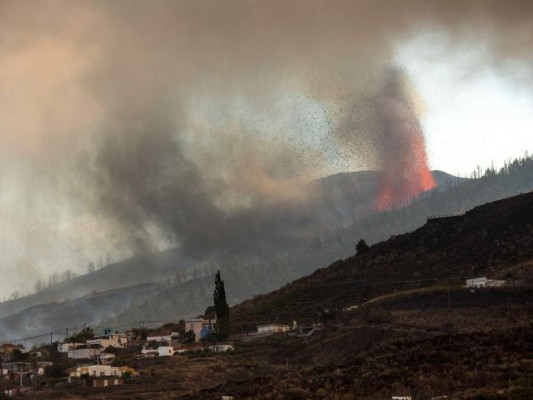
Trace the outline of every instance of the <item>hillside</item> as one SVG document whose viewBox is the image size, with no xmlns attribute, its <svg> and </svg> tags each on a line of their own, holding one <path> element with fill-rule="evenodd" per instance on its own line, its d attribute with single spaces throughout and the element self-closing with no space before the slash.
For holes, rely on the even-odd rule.
<svg viewBox="0 0 533 400">
<path fill-rule="evenodd" d="M 235 352 L 221 354 L 198 352 L 185 357 L 171 357 L 148 364 L 132 361 L 141 370 L 140 377 L 129 381 L 127 385 L 105 388 L 53 387 L 28 398 L 107 399 L 151 398 L 216 399 L 228 394 L 238 399 L 350 399 L 371 400 L 396 396 L 409 396 L 423 400 L 444 395 L 451 399 L 486 400 L 530 400 L 533 395 L 533 344 L 531 318 L 533 308 L 533 192 L 477 207 L 463 215 L 432 220 L 416 231 L 395 237 L 375 245 L 365 254 L 342 260 L 269 294 L 257 297 L 232 308 Z M 299 323 L 319 319 L 323 322 L 308 336 L 277 334 L 265 338 L 247 334 L 240 335 L 240 327 L 251 328 L 259 322 L 291 322 L 294 317 Z M 463 278 L 471 276 L 472 266 L 474 271 L 509 280 L 511 285 L 497 288 L 465 289 Z M 345 306 L 355 304 L 361 306 L 348 311 Z"/>
<path fill-rule="evenodd" d="M 355 304 L 360 304 L 374 296 L 396 290 L 426 286 L 433 280 L 451 279 L 458 282 L 473 275 L 510 279 L 520 276 L 522 272 L 512 267 L 533 259 L 533 192 L 477 207 L 461 216 L 430 220 L 422 227 L 411 233 L 400 235 L 372 246 L 368 253 L 337 261 L 329 267 L 321 269 L 309 276 L 298 280 L 268 295 L 260 296 L 236 306 L 231 313 L 238 319 L 242 318 L 252 324 L 277 320 L 289 322 L 295 319 L 314 319 L 324 308 L 341 308 Z"/>
<path fill-rule="evenodd" d="M 424 224 L 428 216 L 453 212 L 458 208 L 466 210 L 482 203 L 533 189 L 533 161 L 529 158 L 519 161 L 496 174 L 490 174 L 480 179 L 461 180 L 439 171 L 434 171 L 434 175 L 440 186 L 406 207 L 375 214 L 368 214 L 371 201 L 364 194 L 376 190 L 379 173 L 370 171 L 339 174 L 319 180 L 312 184 L 321 188 L 315 190 L 322 195 L 310 199 L 302 215 L 311 215 L 317 210 L 321 211 L 314 218 L 339 222 L 333 223 L 313 224 L 314 236 L 309 239 L 304 238 L 299 246 L 285 242 L 276 250 L 261 249 L 261 244 L 253 248 L 228 249 L 226 253 L 211 256 L 202 261 L 184 257 L 178 249 L 156 254 L 141 256 L 111 264 L 95 272 L 52 286 L 37 294 L 0 304 L 0 316 L 12 315 L 32 306 L 49 303 L 57 303 L 89 294 L 119 288 L 126 290 L 128 286 L 159 280 L 164 291 L 159 295 L 133 303 L 130 308 L 123 310 L 116 315 L 109 315 L 105 309 L 101 312 L 107 317 L 100 323 L 120 329 L 126 328 L 143 320 L 174 320 L 202 313 L 212 300 L 212 274 L 215 269 L 221 269 L 228 288 L 228 301 L 233 305 L 259 294 L 267 293 L 339 259 L 348 257 L 354 253 L 354 243 L 362 237 L 370 244 L 387 239 L 391 236 L 414 230 Z M 172 285 L 177 271 L 181 271 L 182 282 L 170 288 L 165 288 L 168 279 Z M 289 232 L 292 218 L 283 224 Z M 69 321 L 63 321 L 56 329 L 63 329 Z M 29 337 L 21 330 L 20 335 Z M 349 201 L 353 196 L 357 201 Z"/>
<path fill-rule="evenodd" d="M 481 203 L 485 199 L 493 200 L 502 198 L 507 193 L 515 194 L 524 188 L 533 189 L 533 162 L 529 162 L 517 167 L 513 173 L 485 177 L 481 179 L 465 181 L 456 186 L 445 175 L 441 175 L 443 185 L 440 191 L 435 191 L 406 207 L 392 211 L 374 214 L 356 221 L 348 228 L 325 231 L 324 235 L 319 235 L 304 248 L 281 254 L 262 253 L 258 258 L 222 257 L 217 260 L 216 265 L 222 271 L 228 290 L 228 300 L 230 304 L 235 304 L 255 295 L 259 295 L 280 287 L 290 281 L 309 274 L 322 266 L 327 265 L 340 258 L 348 257 L 354 253 L 354 243 L 361 238 L 365 238 L 371 244 L 404 232 L 413 230 L 423 225 L 430 216 L 455 212 L 459 208 L 466 210 Z M 156 314 L 158 321 L 200 314 L 211 302 L 213 279 L 208 277 L 200 282 L 187 282 L 127 311 L 106 322 L 123 326 Z M 338 295 L 338 289 L 344 286 L 344 290 L 362 282 L 341 282 L 325 288 L 333 296 Z M 349 176 L 342 174 L 331 177 L 338 186 L 349 185 Z M 357 179 L 368 178 L 366 174 L 356 173 Z M 190 290 L 194 291 L 195 295 L 191 297 Z"/>
<path fill-rule="evenodd" d="M 134 304 L 141 303 L 154 296 L 163 290 L 164 285 L 152 283 L 147 283 L 126 288 L 92 293 L 73 300 L 43 304 L 30 307 L 20 312 L 0 319 L 0 341 L 9 341 L 22 336 L 31 337 L 45 334 L 49 338 L 49 332 L 56 332 L 61 340 L 68 327 L 71 332 L 75 329 L 79 329 L 85 324 L 93 326 L 100 322 L 103 318 L 109 318 L 129 308 Z"/>
<path fill-rule="evenodd" d="M 141 255 L 107 265 L 91 273 L 86 274 L 50 286 L 34 294 L 0 303 L 0 317 L 11 315 L 31 306 L 81 297 L 96 291 L 101 292 L 145 283 L 169 280 L 174 281 L 176 273 L 179 269 L 183 281 L 205 273 L 199 271 L 207 268 L 212 262 L 210 258 L 202 259 L 193 259 L 185 255 L 177 248 L 159 253 Z M 306 227 L 302 231 L 302 226 L 294 227 L 299 232 L 287 234 L 300 246 L 329 226 L 342 226 L 354 219 L 359 219 L 370 214 L 379 189 L 380 172 L 376 171 L 363 171 L 338 174 L 320 179 L 307 185 L 306 190 L 310 195 L 308 199 L 294 208 L 276 209 L 266 208 L 260 212 L 265 217 L 284 227 L 287 232 L 292 230 L 290 223 L 296 219 L 301 220 L 304 214 Z M 214 256 L 216 260 L 232 257 L 256 259 L 264 256 L 266 250 L 258 243 L 247 248 L 228 249 L 228 253 Z M 449 188 L 454 182 L 458 182 L 457 178 L 440 171 L 435 171 L 435 178 L 440 188 Z M 286 242 L 282 251 L 287 251 Z"/>
<path fill-rule="evenodd" d="M 0 317 L 11 315 L 31 306 L 55 302 L 70 301 L 85 296 L 94 292 L 101 292 L 138 285 L 145 283 L 151 283 L 165 280 L 169 278 L 173 279 L 178 269 L 186 276 L 192 274 L 194 260 L 184 257 L 178 248 L 160 253 L 142 255 L 118 262 L 112 263 L 91 273 L 85 274 L 63 282 L 52 285 L 34 294 L 17 299 L 0 303 Z"/>
</svg>

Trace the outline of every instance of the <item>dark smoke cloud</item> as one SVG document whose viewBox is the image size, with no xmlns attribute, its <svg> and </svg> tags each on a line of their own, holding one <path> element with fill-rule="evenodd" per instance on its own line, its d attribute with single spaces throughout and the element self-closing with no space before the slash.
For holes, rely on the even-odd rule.
<svg viewBox="0 0 533 400">
<path fill-rule="evenodd" d="M 196 246 L 208 248 L 224 245 L 224 241 L 230 239 L 227 225 L 221 210 L 214 206 L 203 184 L 201 175 L 194 164 L 183 156 L 180 144 L 172 137 L 173 127 L 158 118 L 152 120 L 145 115 L 142 124 L 124 125 L 117 131 L 112 130 L 98 137 L 97 150 L 91 184 L 98 189 L 95 194 L 96 213 L 103 213 L 104 217 L 118 221 L 124 229 L 124 233 L 134 246 L 142 251 L 154 251 L 150 240 L 152 227 L 160 227 L 171 242 L 179 240 L 186 249 L 191 250 Z"/>
<path fill-rule="evenodd" d="M 284 235 L 281 226 L 265 217 L 267 209 L 298 209 L 308 194 L 300 184 L 330 172 L 334 160 L 319 147 L 324 141 L 332 143 L 349 168 L 397 168 L 384 161 L 389 155 L 394 116 L 382 119 L 376 107 L 396 46 L 422 32 L 439 31 L 450 36 L 450 52 L 456 43 L 487 46 L 486 58 L 471 68 L 472 73 L 485 66 L 504 68 L 530 64 L 533 44 L 532 1 L 467 0 L 345 1 L 310 0 L 305 2 L 275 1 L 107 1 L 77 2 L 54 0 L 38 2 L 0 1 L 0 70 L 4 83 L 0 97 L 3 114 L 0 141 L 4 175 L 17 174 L 52 183 L 47 191 L 5 183 L 13 193 L 6 204 L 39 194 L 43 226 L 55 226 L 57 217 L 44 212 L 55 207 L 68 232 L 81 232 L 75 239 L 92 250 L 109 241 L 111 247 L 143 250 L 180 243 L 194 255 L 205 249 L 217 250 L 237 241 L 248 242 L 252 231 L 274 240 Z M 299 136 L 285 132 L 290 123 L 274 128 L 254 122 L 254 115 L 263 113 L 278 122 L 283 106 L 274 106 L 282 93 L 290 93 L 302 104 L 319 103 L 327 115 L 325 138 L 311 138 L 304 130 Z M 216 121 L 206 106 L 229 111 Z M 297 227 L 305 227 L 305 212 L 294 219 Z M 31 244 L 35 248 L 45 248 L 36 237 Z M 24 225 L 34 223 L 22 217 Z M 40 258 L 53 260 L 56 254 Z M 77 261 L 84 258 L 75 251 Z"/>
</svg>

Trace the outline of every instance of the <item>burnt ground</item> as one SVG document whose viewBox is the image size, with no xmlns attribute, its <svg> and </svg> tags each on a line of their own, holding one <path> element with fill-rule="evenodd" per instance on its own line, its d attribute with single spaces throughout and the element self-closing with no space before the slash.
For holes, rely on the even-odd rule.
<svg viewBox="0 0 533 400">
<path fill-rule="evenodd" d="M 290 323 L 294 320 L 315 319 L 328 307 L 336 317 L 310 338 L 299 338 L 282 335 L 244 343 L 236 343 L 235 353 L 214 356 L 206 354 L 185 360 L 176 358 L 166 365 L 151 365 L 142 369 L 140 377 L 123 386 L 98 389 L 59 387 L 34 393 L 29 399 L 221 399 L 221 395 L 232 395 L 237 399 L 386 399 L 393 395 L 409 395 L 419 400 L 445 395 L 452 399 L 501 400 L 532 400 L 533 394 L 533 192 L 475 208 L 460 218 L 432 222 L 414 232 L 396 237 L 371 247 L 367 254 L 342 260 L 267 295 L 258 296 L 231 309 L 231 315 L 237 325 L 276 321 Z M 503 279 L 523 286 L 471 291 L 460 288 L 473 271 L 479 276 Z M 351 312 L 340 312 L 345 306 L 366 304 Z"/>
<path fill-rule="evenodd" d="M 375 304 L 370 307 L 340 314 L 309 338 L 300 338 L 283 335 L 277 335 L 245 343 L 236 343 L 235 353 L 218 355 L 200 354 L 188 359 L 183 357 L 167 359 L 167 365 L 148 365 L 143 368 L 139 377 L 122 386 L 96 389 L 69 388 L 65 387 L 38 392 L 25 398 L 42 400 L 55 398 L 60 399 L 215 399 L 220 400 L 222 395 L 232 395 L 237 399 L 384 399 L 397 394 L 410 395 L 421 400 L 440 395 L 448 395 L 450 399 L 487 399 L 512 400 L 533 398 L 533 310 L 533 302 L 458 308 L 426 307 L 426 301 L 417 294 L 412 294 L 425 307 L 413 308 L 414 300 L 400 293 L 395 300 L 388 298 L 388 308 Z"/>
</svg>

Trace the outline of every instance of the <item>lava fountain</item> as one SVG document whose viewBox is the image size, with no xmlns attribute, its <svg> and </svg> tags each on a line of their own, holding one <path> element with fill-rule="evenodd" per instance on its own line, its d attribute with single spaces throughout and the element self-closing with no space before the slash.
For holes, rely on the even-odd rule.
<svg viewBox="0 0 533 400">
<path fill-rule="evenodd" d="M 406 205 L 416 196 L 435 187 L 436 183 L 429 169 L 423 132 L 418 117 L 417 102 L 413 87 L 409 82 L 401 70 L 393 69 L 387 73 L 379 101 L 380 125 L 381 131 L 379 149 L 383 172 L 376 204 L 376 209 L 382 211 Z"/>
</svg>

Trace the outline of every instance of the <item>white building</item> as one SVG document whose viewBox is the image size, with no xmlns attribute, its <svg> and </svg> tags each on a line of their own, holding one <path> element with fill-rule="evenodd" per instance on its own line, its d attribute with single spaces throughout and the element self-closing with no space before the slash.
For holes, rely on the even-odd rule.
<svg viewBox="0 0 533 400">
<path fill-rule="evenodd" d="M 110 334 L 108 335 L 104 335 L 95 337 L 91 340 L 87 340 L 87 345 L 99 345 L 104 348 L 110 347 L 114 347 L 119 348 L 127 346 L 127 336 L 124 334 Z"/>
<path fill-rule="evenodd" d="M 163 356 L 172 356 L 174 353 L 174 348 L 171 346 L 159 346 L 157 350 L 160 357 Z"/>
<path fill-rule="evenodd" d="M 128 367 L 113 367 L 109 365 L 92 365 L 88 366 L 78 367 L 75 369 L 69 371 L 69 376 L 74 377 L 81 377 L 81 375 L 88 375 L 92 377 L 113 376 L 117 377 L 121 377 L 126 372 L 134 373 L 136 371 L 132 368 Z"/>
<path fill-rule="evenodd" d="M 58 342 L 57 347 L 57 351 L 61 353 L 67 353 L 69 350 L 74 349 L 78 347 L 83 346 L 86 344 L 84 343 L 72 343 L 66 342 L 62 343 Z"/>
<path fill-rule="evenodd" d="M 166 356 L 172 356 L 174 353 L 174 347 L 172 346 L 158 346 L 157 349 L 153 348 L 148 348 L 144 347 L 141 351 L 142 355 L 147 356 L 145 357 Z"/>
<path fill-rule="evenodd" d="M 85 345 L 80 347 L 68 350 L 68 359 L 95 359 L 101 355 L 102 351 L 101 347 L 93 345 L 94 346 Z"/>
<path fill-rule="evenodd" d="M 266 325 L 261 325 L 257 326 L 257 333 L 261 334 L 262 333 L 279 333 L 286 332 L 290 330 L 290 326 L 289 325 L 277 324 L 270 324 Z"/>
<path fill-rule="evenodd" d="M 489 279 L 485 277 L 481 277 L 477 278 L 467 279 L 466 282 L 465 287 L 468 288 L 473 288 L 494 287 L 499 287 L 504 286 L 506 282 L 505 280 L 501 280 Z"/>
<path fill-rule="evenodd" d="M 217 345 L 209 346 L 209 350 L 213 352 L 223 352 L 232 351 L 234 350 L 234 346 L 229 344 L 219 344 Z"/>
<path fill-rule="evenodd" d="M 162 335 L 148 336 L 146 339 L 147 342 L 171 342 L 173 337 L 177 337 L 180 335 L 177 333 L 173 332 L 166 335 Z"/>
<path fill-rule="evenodd" d="M 185 331 L 193 331 L 195 335 L 195 341 L 199 341 L 201 337 L 201 333 L 203 326 L 203 319 L 201 318 L 191 318 L 185 320 Z"/>
</svg>

